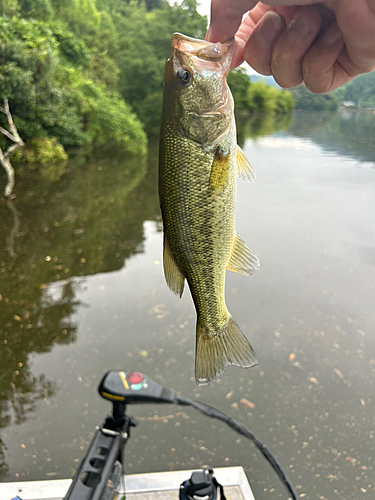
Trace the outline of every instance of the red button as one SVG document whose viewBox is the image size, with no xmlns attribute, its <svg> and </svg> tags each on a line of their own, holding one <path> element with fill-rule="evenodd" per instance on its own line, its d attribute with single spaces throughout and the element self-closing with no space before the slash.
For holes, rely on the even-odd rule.
<svg viewBox="0 0 375 500">
<path fill-rule="evenodd" d="M 137 384 L 143 381 L 143 377 L 144 378 L 142 374 L 138 372 L 132 372 L 127 375 L 127 377 L 128 381 L 132 384 Z"/>
</svg>

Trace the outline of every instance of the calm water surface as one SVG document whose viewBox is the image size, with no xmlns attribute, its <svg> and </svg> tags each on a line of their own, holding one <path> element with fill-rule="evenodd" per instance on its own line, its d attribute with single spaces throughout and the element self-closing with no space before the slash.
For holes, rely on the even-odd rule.
<svg viewBox="0 0 375 500">
<path fill-rule="evenodd" d="M 4 481 L 69 478 L 83 456 L 94 429 L 109 407 L 95 392 L 100 379 L 106 369 L 138 369 L 165 386 L 213 405 L 244 423 L 273 450 L 290 475 L 302 499 L 374 499 L 375 486 L 375 115 L 345 111 L 334 115 L 297 115 L 291 121 L 240 120 L 239 139 L 258 176 L 257 184 L 238 183 L 236 225 L 239 233 L 261 258 L 261 271 L 251 278 L 231 273 L 227 275 L 227 305 L 259 354 L 259 366 L 245 371 L 231 366 L 213 386 L 198 388 L 194 380 L 195 311 L 187 289 L 180 301 L 167 289 L 162 272 L 162 236 L 157 194 L 157 148 L 151 145 L 149 158 L 76 158 L 66 167 L 18 171 L 15 198 L 12 203 L 0 202 L 0 479 Z M 272 470 L 252 445 L 221 424 L 186 408 L 166 406 L 131 406 L 129 411 L 140 421 L 126 450 L 126 471 L 132 473 L 214 466 L 243 465 L 259 500 L 288 498 Z"/>
</svg>

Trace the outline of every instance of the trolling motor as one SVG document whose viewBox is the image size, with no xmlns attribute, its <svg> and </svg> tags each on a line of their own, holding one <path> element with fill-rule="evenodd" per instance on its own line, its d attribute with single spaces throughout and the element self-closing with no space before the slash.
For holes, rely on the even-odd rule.
<svg viewBox="0 0 375 500">
<path fill-rule="evenodd" d="M 124 470 L 122 457 L 124 448 L 130 436 L 131 427 L 136 427 L 137 421 L 125 412 L 128 404 L 156 403 L 173 404 L 193 407 L 209 417 L 221 420 L 238 433 L 251 440 L 271 465 L 282 482 L 293 500 L 298 500 L 298 494 L 281 465 L 273 454 L 244 424 L 235 421 L 219 410 L 200 401 L 191 400 L 163 387 L 140 372 L 136 371 L 108 371 L 102 379 L 98 389 L 99 395 L 112 403 L 112 410 L 97 429 L 84 458 L 75 474 L 71 485 L 63 500 L 114 500 L 119 489 L 119 485 L 122 481 Z M 194 472 L 189 480 L 183 482 L 180 487 L 180 500 L 217 500 L 217 488 L 220 492 L 220 500 L 226 500 L 222 486 L 218 483 L 211 468 Z"/>
<path fill-rule="evenodd" d="M 182 483 L 180 486 L 180 494 L 179 496 L 180 500 L 217 500 L 217 489 L 220 489 L 220 500 L 226 500 L 222 485 L 218 483 L 212 469 L 204 469 L 202 470 L 193 472 L 190 478 Z"/>
</svg>

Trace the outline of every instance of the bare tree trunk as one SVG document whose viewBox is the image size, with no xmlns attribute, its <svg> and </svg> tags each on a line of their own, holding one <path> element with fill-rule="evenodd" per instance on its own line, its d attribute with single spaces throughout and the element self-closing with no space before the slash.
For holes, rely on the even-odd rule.
<svg viewBox="0 0 375 500">
<path fill-rule="evenodd" d="M 8 100 L 4 98 L 4 108 L 0 108 L 0 112 L 4 113 L 7 116 L 10 132 L 0 126 L 0 132 L 14 142 L 4 153 L 0 147 L 0 163 L 6 171 L 7 177 L 7 184 L 4 191 L 4 196 L 8 198 L 12 194 L 14 186 L 15 180 L 15 173 L 9 158 L 11 154 L 15 152 L 18 148 L 24 146 L 24 142 L 22 140 L 19 135 L 16 127 L 14 124 L 9 108 Z"/>
<path fill-rule="evenodd" d="M 7 183 L 4 190 L 4 196 L 7 198 L 11 195 L 14 187 L 15 179 L 15 173 L 13 168 L 8 158 L 6 157 L 5 156 L 0 147 L 0 162 L 1 164 L 4 168 L 6 172 L 7 176 Z"/>
</svg>

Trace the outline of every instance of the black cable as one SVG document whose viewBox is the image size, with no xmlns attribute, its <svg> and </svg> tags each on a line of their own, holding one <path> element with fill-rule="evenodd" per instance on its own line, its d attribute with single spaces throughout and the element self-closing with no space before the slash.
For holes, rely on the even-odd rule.
<svg viewBox="0 0 375 500">
<path fill-rule="evenodd" d="M 219 410 L 205 403 L 179 396 L 177 394 L 173 394 L 173 402 L 183 406 L 192 406 L 204 414 L 210 417 L 224 421 L 228 425 L 237 432 L 249 439 L 253 442 L 273 468 L 291 496 L 293 500 L 299 500 L 298 495 L 292 483 L 288 477 L 285 471 L 277 459 L 267 446 L 262 443 L 245 425 L 232 419 Z"/>
</svg>

